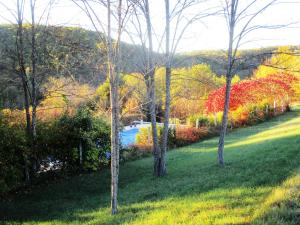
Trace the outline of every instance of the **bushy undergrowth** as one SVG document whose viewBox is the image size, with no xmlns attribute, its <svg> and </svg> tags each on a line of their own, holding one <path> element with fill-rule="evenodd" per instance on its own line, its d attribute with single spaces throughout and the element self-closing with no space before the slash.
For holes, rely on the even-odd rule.
<svg viewBox="0 0 300 225">
<path fill-rule="evenodd" d="M 176 146 L 184 146 L 189 144 L 194 143 L 198 141 L 208 137 L 209 135 L 209 129 L 206 127 L 194 128 L 196 127 L 177 127 L 176 130 L 175 134 L 176 134 L 175 142 Z"/>
<path fill-rule="evenodd" d="M 229 125 L 231 128 L 235 128 L 243 126 L 252 125 L 262 122 L 279 115 L 285 113 L 285 112 L 290 110 L 289 105 L 282 106 L 278 107 L 272 107 L 268 104 L 263 104 L 259 105 L 254 105 L 242 106 L 237 109 L 229 114 Z"/>
<path fill-rule="evenodd" d="M 12 187 L 21 183 L 23 179 L 23 168 L 25 158 L 24 155 L 28 152 L 28 148 L 26 138 L 23 131 L 20 129 L 15 129 L 10 126 L 6 123 L 2 115 L 0 115 L 0 175 L 0 193 L 8 191 Z"/>
<path fill-rule="evenodd" d="M 151 127 L 147 127 L 145 128 L 141 128 L 138 133 L 136 137 L 136 143 L 131 147 L 134 148 L 140 149 L 144 151 L 152 151 L 153 140 L 152 137 L 152 129 Z M 176 145 L 175 134 L 175 130 L 173 129 L 169 129 L 168 134 L 168 146 L 171 147 L 175 147 Z M 161 141 L 163 131 L 163 127 L 160 127 L 160 125 L 157 129 L 158 139 L 159 137 L 159 142 L 161 143 L 162 139 Z"/>
<path fill-rule="evenodd" d="M 209 136 L 210 134 L 209 130 L 208 128 L 203 126 L 199 128 L 197 128 L 189 126 L 181 126 L 179 125 L 175 127 L 177 128 L 170 128 L 168 132 L 168 146 L 169 148 L 173 148 L 187 145 L 198 141 Z M 129 147 L 132 149 L 134 149 L 134 151 L 151 152 L 152 150 L 152 128 L 148 127 L 150 128 L 141 128 L 136 138 L 136 143 L 133 145 Z M 159 126 L 157 134 L 158 133 L 159 142 L 161 143 L 161 137 L 163 128 Z"/>
<path fill-rule="evenodd" d="M 229 112 L 228 119 L 228 128 L 237 128 L 242 126 L 253 125 L 265 121 L 278 115 L 282 114 L 287 111 L 291 111 L 289 105 L 284 105 L 277 107 L 272 106 L 266 103 L 260 104 L 252 104 L 241 106 L 236 109 Z M 204 127 L 202 126 L 208 127 L 210 130 L 215 129 L 221 128 L 223 112 L 218 112 L 216 113 L 209 113 L 205 115 L 195 115 L 188 118 L 187 121 L 190 126 L 197 127 Z"/>
<path fill-rule="evenodd" d="M 168 140 L 168 145 L 169 149 L 172 148 L 185 146 L 205 139 L 217 135 L 222 123 L 222 112 L 217 112 L 219 113 L 199 114 L 191 116 L 187 119 L 187 126 L 182 126 L 178 125 L 175 129 L 169 129 Z M 258 123 L 263 122 L 278 115 L 285 113 L 286 111 L 290 111 L 289 105 L 274 107 L 266 103 L 241 106 L 235 110 L 230 112 L 228 118 L 228 128 L 230 129 L 254 125 Z M 147 156 L 152 152 L 152 130 L 150 126 L 149 128 L 141 128 L 136 138 L 136 143 L 125 150 L 123 155 L 125 160 L 131 160 Z M 162 127 L 158 127 L 158 132 L 159 141 L 161 142 Z"/>
<path fill-rule="evenodd" d="M 32 178 L 37 178 L 42 170 L 47 171 L 51 169 L 57 169 L 50 166 L 50 164 L 57 163 L 62 171 L 75 173 L 81 171 L 85 171 L 96 170 L 109 163 L 105 156 L 105 152 L 110 151 L 110 127 L 102 118 L 93 117 L 89 110 L 82 108 L 77 111 L 74 115 L 65 114 L 52 121 L 38 121 L 37 126 L 37 141 L 33 148 L 31 138 L 26 135 L 24 124 L 17 123 L 12 119 L 17 117 L 7 117 L 14 113 L 0 112 L 0 193 L 3 193 L 24 183 L 25 177 L 25 166 L 29 167 L 28 169 Z"/>
</svg>

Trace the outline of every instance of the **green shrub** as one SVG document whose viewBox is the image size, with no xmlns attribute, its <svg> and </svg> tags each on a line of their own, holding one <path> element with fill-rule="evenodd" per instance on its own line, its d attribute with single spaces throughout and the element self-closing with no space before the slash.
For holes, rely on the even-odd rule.
<svg viewBox="0 0 300 225">
<path fill-rule="evenodd" d="M 201 114 L 202 115 L 195 114 L 197 115 L 193 115 L 189 117 L 188 116 L 187 123 L 190 126 L 196 127 L 200 128 L 198 127 L 208 126 L 209 124 L 209 119 L 205 116 Z"/>
<path fill-rule="evenodd" d="M 105 121 L 100 118 L 93 118 L 88 109 L 79 109 L 74 116 L 64 115 L 52 124 L 49 131 L 43 134 L 49 135 L 47 142 L 48 147 L 55 158 L 61 161 L 66 169 L 72 170 L 76 170 L 80 169 L 85 170 L 95 170 L 102 166 L 101 164 L 108 164 L 99 158 L 107 151 L 110 151 L 110 127 Z M 79 146 L 82 146 L 82 165 L 80 165 Z"/>
<path fill-rule="evenodd" d="M 2 115 L 0 115 L 0 176 L 0 194 L 6 192 L 22 183 L 24 179 L 24 172 L 23 174 L 24 166 L 24 159 L 23 155 L 27 154 L 29 151 L 27 144 L 25 132 L 18 127 L 14 127 L 9 124 L 3 119 Z"/>
<path fill-rule="evenodd" d="M 36 148 L 32 148 L 31 142 L 25 132 L 24 124 L 16 122 L 15 117 L 10 116 L 15 112 L 8 113 L 5 111 L 0 111 L 0 193 L 4 193 L 20 185 L 24 184 L 25 176 L 24 177 L 25 160 L 33 178 L 41 178 L 40 174 L 35 173 L 34 167 L 41 165 L 42 160 L 49 158 L 53 160 L 58 160 L 63 164 L 63 169 L 72 172 L 96 170 L 103 166 L 109 165 L 109 160 L 101 156 L 105 155 L 105 152 L 110 151 L 110 126 L 102 118 L 93 117 L 90 111 L 86 108 L 81 108 L 73 115 L 64 115 L 52 121 L 37 121 L 37 137 Z M 82 164 L 80 164 L 79 157 L 79 147 L 80 143 L 82 147 Z M 33 179 L 34 182 L 38 179 Z"/>
<path fill-rule="evenodd" d="M 220 112 L 216 113 L 212 113 L 208 115 L 207 116 L 208 122 L 208 126 L 211 127 L 220 127 L 222 123 L 223 112 Z"/>
<path fill-rule="evenodd" d="M 120 156 L 121 161 L 130 161 L 134 160 L 148 156 L 152 155 L 152 147 L 134 144 L 134 145 L 129 146 L 127 149 L 122 149 L 120 153 L 121 153 Z"/>
<path fill-rule="evenodd" d="M 229 121 L 228 126 L 232 128 L 235 127 L 239 127 L 247 125 L 254 125 L 269 119 L 277 115 L 281 114 L 285 111 L 286 111 L 290 108 L 288 107 L 284 107 L 283 109 L 284 111 L 282 112 L 281 108 L 275 112 L 274 113 L 274 108 L 270 107 L 267 102 L 266 104 L 252 105 L 242 106 L 238 108 L 234 111 L 229 112 Z"/>
</svg>

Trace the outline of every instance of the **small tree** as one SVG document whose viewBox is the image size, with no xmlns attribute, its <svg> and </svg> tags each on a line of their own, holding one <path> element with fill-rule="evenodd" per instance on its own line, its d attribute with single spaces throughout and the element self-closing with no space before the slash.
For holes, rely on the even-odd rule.
<svg viewBox="0 0 300 225">
<path fill-rule="evenodd" d="M 142 73 L 144 76 L 148 94 L 148 99 L 147 104 L 151 122 L 152 129 L 154 164 L 154 176 L 164 176 L 166 173 L 166 155 L 168 136 L 169 119 L 171 99 L 170 89 L 171 85 L 171 73 L 173 58 L 177 50 L 179 44 L 185 33 L 190 25 L 199 20 L 212 14 L 206 9 L 198 13 L 189 13 L 188 10 L 202 2 L 206 2 L 206 0 L 201 1 L 189 0 L 182 0 L 176 1 L 170 8 L 170 2 L 165 0 L 165 28 L 163 31 L 161 40 L 155 32 L 155 27 L 152 23 L 152 18 L 150 14 L 150 2 L 146 0 L 145 1 L 133 0 L 135 9 L 134 18 L 132 22 L 143 49 L 143 55 L 145 63 Z M 159 65 L 155 61 L 156 56 L 153 51 L 153 38 L 154 36 L 158 42 L 159 48 L 160 51 L 162 41 L 165 41 L 164 56 L 161 60 L 166 69 L 165 76 L 165 97 L 164 128 L 161 144 L 159 143 L 156 132 L 157 132 L 156 119 L 157 115 L 156 108 L 157 99 L 156 98 L 154 77 L 155 71 Z M 146 32 L 142 29 L 143 25 L 147 27 Z M 170 27 L 174 27 L 175 28 L 171 31 Z M 132 36 L 131 32 L 127 32 Z"/>
<path fill-rule="evenodd" d="M 8 72 L 12 74 L 17 73 L 21 81 L 24 100 L 24 104 L 26 119 L 26 131 L 28 144 L 31 146 L 31 150 L 30 154 L 24 156 L 24 162 L 25 178 L 28 184 L 30 181 L 30 175 L 35 175 L 39 166 L 36 154 L 36 119 L 38 100 L 38 96 L 39 88 L 37 78 L 41 77 L 41 73 L 37 70 L 38 67 L 45 69 L 44 61 L 43 63 L 41 59 L 38 63 L 37 58 L 38 49 L 42 46 L 38 46 L 37 39 L 37 27 L 39 24 L 35 21 L 42 21 L 45 15 L 49 16 L 50 11 L 54 0 L 48 0 L 45 5 L 44 12 L 41 17 L 37 18 L 35 10 L 37 0 L 30 0 L 28 4 L 26 0 L 14 0 L 15 8 L 9 8 L 9 3 L 4 3 L 0 2 L 0 7 L 6 8 L 13 20 L 6 18 L 15 28 L 15 45 L 9 50 L 11 55 L 10 56 L 13 60 L 13 70 Z M 28 19 L 29 23 L 24 26 L 24 21 L 27 21 L 24 14 L 27 7 L 30 9 L 30 19 Z M 45 23 L 47 24 L 47 16 Z M 41 34 L 44 31 L 40 30 Z M 43 54 L 47 54 L 44 51 Z"/>
<path fill-rule="evenodd" d="M 193 0 L 181 0 L 177 1 L 173 8 L 172 7 L 170 11 L 170 0 L 165 0 L 165 24 L 166 22 L 165 31 L 165 82 L 166 92 L 164 120 L 164 127 L 162 137 L 161 152 L 160 156 L 161 156 L 160 164 L 156 166 L 158 170 L 157 176 L 162 176 L 166 174 L 166 155 L 168 139 L 171 97 L 170 88 L 171 90 L 171 74 L 173 63 L 173 58 L 176 53 L 179 44 L 189 26 L 198 21 L 206 17 L 208 17 L 217 13 L 216 9 L 214 7 L 210 8 L 203 8 L 203 10 L 191 16 L 189 16 L 188 10 L 200 4 L 198 3 L 204 3 L 208 0 L 197 1 Z M 173 21 L 174 28 L 172 32 L 170 28 Z"/>
<path fill-rule="evenodd" d="M 267 1 L 252 0 L 248 2 L 237 0 L 224 0 L 224 4 L 223 9 L 228 28 L 228 34 L 229 40 L 228 44 L 227 57 L 226 85 L 223 115 L 219 141 L 218 148 L 218 161 L 221 167 L 224 165 L 224 159 L 223 155 L 224 147 L 224 143 L 228 120 L 228 116 L 230 99 L 230 94 L 232 77 L 236 73 L 235 68 L 237 61 L 237 53 L 240 46 L 247 35 L 253 31 L 259 29 L 272 29 L 277 28 L 282 26 L 262 25 L 257 25 L 253 24 L 254 20 L 265 11 L 277 2 L 277 0 L 265 0 Z"/>
<path fill-rule="evenodd" d="M 126 1 L 119 0 L 113 3 L 109 0 L 82 0 L 78 1 L 74 0 L 72 1 L 83 10 L 89 18 L 95 29 L 98 32 L 99 40 L 106 43 L 107 61 L 107 72 L 109 77 L 110 89 L 110 98 L 111 120 L 111 213 L 114 214 L 118 213 L 117 204 L 118 186 L 119 164 L 119 92 L 120 62 L 121 54 L 120 50 L 121 36 L 126 17 L 130 7 Z M 105 7 L 107 11 L 107 26 L 104 25 L 103 20 L 99 19 L 101 14 L 96 12 L 95 5 L 100 6 L 101 8 Z M 114 17 L 116 19 L 117 27 L 116 40 L 113 44 L 112 33 L 113 27 L 112 20 Z"/>
</svg>

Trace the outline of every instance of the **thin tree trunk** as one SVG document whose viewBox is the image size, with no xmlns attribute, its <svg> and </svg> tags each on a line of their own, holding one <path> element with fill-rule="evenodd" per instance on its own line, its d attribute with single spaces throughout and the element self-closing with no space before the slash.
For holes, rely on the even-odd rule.
<svg viewBox="0 0 300 225">
<path fill-rule="evenodd" d="M 110 76 L 112 79 L 110 92 L 111 96 L 111 177 L 112 175 L 111 182 L 111 213 L 115 215 L 118 211 L 117 206 L 118 184 L 118 154 L 119 150 L 118 125 L 118 117 L 117 113 L 118 111 L 117 107 L 118 101 L 118 94 L 116 93 L 117 89 L 114 83 L 114 70 L 112 65 L 110 65 Z"/>
<path fill-rule="evenodd" d="M 29 98 L 28 94 L 27 87 L 25 80 L 24 81 L 22 74 L 22 80 L 24 96 L 25 109 L 26 121 L 26 137 L 28 144 L 31 137 L 31 120 L 29 106 Z M 30 183 L 30 174 L 29 163 L 27 153 L 22 153 L 23 157 L 24 165 L 24 169 L 25 181 L 27 184 Z"/>
<path fill-rule="evenodd" d="M 230 98 L 230 94 L 231 82 L 233 74 L 233 69 L 236 59 L 237 51 L 246 35 L 259 28 L 267 28 L 268 26 L 259 25 L 261 26 L 254 25 L 250 26 L 257 16 L 261 14 L 269 7 L 275 4 L 278 1 L 276 0 L 269 1 L 260 7 L 258 1 L 259 2 L 263 2 L 257 0 L 246 2 L 248 1 L 232 0 L 226 0 L 224 8 L 224 17 L 225 15 L 229 33 L 228 58 L 226 78 L 226 92 L 224 104 L 224 108 L 222 124 L 220 135 L 218 150 L 218 160 L 220 165 L 223 166 L 224 164 L 223 152 L 224 150 L 224 141 L 226 132 L 228 116 Z M 246 3 L 243 8 L 239 9 L 240 2 Z M 256 6 L 256 11 L 253 12 L 250 8 L 254 9 Z M 234 33 L 238 30 L 238 34 Z M 258 5 L 255 6 L 256 2 Z"/>
<path fill-rule="evenodd" d="M 150 106 L 151 123 L 152 131 L 153 146 L 154 164 L 154 175 L 159 177 L 159 173 L 161 164 L 161 150 L 159 144 L 157 129 L 156 120 L 156 110 L 155 105 L 156 101 L 155 88 L 155 79 L 154 77 L 155 73 L 155 69 L 153 61 L 153 47 L 152 32 L 150 14 L 149 5 L 149 1 L 145 0 L 145 13 L 147 28 L 148 41 L 149 45 L 148 56 L 147 75 L 149 88 Z"/>
<path fill-rule="evenodd" d="M 166 66 L 165 77 L 166 93 L 165 108 L 164 123 L 164 127 L 162 137 L 162 147 L 161 152 L 162 150 L 162 156 L 159 174 L 161 176 L 165 175 L 167 171 L 166 170 L 166 154 L 168 146 L 168 137 L 169 125 L 170 105 L 170 101 L 171 97 L 170 95 L 171 75 L 171 70 L 170 49 L 170 21 L 169 4 L 169 0 L 165 0 L 165 7 L 166 27 L 166 54 L 165 59 L 166 57 L 166 63 L 165 68 Z"/>
<path fill-rule="evenodd" d="M 24 77 L 24 75 L 21 75 L 22 85 L 23 90 L 24 94 L 24 104 L 25 108 L 26 124 L 26 132 L 29 139 L 31 136 L 31 122 L 30 107 L 28 91 L 28 88 L 27 83 Z"/>
<path fill-rule="evenodd" d="M 221 166 L 224 166 L 224 159 L 223 155 L 225 138 L 227 126 L 228 121 L 228 117 L 230 98 L 231 80 L 232 79 L 227 79 L 226 82 L 226 89 L 225 98 L 223 115 L 219 141 L 218 148 L 218 161 Z"/>
<path fill-rule="evenodd" d="M 34 163 L 33 161 L 34 166 L 33 173 L 37 172 L 39 164 L 38 162 L 37 149 L 37 142 L 36 123 L 36 119 L 37 99 L 37 93 L 36 72 L 36 39 L 35 18 L 35 4 L 34 0 L 30 0 L 31 10 L 31 16 L 32 20 L 31 29 L 31 64 L 32 68 L 31 79 L 32 91 L 31 89 L 32 99 L 32 118 L 31 116 L 32 122 L 31 126 L 32 132 L 32 147 L 34 151 Z"/>
<path fill-rule="evenodd" d="M 82 169 L 83 157 L 83 151 L 82 144 L 82 140 L 80 139 L 79 145 L 78 150 L 79 148 L 79 161 L 80 169 Z"/>
<path fill-rule="evenodd" d="M 108 62 L 110 82 L 110 91 L 111 113 L 111 177 L 111 211 L 112 215 L 117 214 L 118 210 L 117 206 L 118 204 L 117 198 L 118 194 L 118 187 L 119 165 L 119 99 L 118 95 L 119 75 L 119 53 L 120 55 L 119 45 L 121 34 L 122 23 L 121 20 L 121 14 L 122 0 L 119 0 L 118 11 L 118 38 L 115 51 L 115 58 L 113 55 L 113 50 L 111 34 L 111 5 L 110 0 L 107 1 L 108 17 Z"/>
<path fill-rule="evenodd" d="M 231 3 L 231 9 L 229 25 L 229 37 L 228 56 L 227 54 L 228 61 L 227 65 L 226 82 L 226 90 L 224 104 L 224 108 L 223 112 L 222 123 L 220 133 L 218 148 L 218 161 L 220 166 L 224 166 L 224 158 L 223 154 L 224 150 L 224 145 L 227 126 L 228 121 L 228 117 L 230 98 L 231 83 L 232 77 L 232 68 L 234 63 L 233 52 L 234 32 L 236 20 L 236 0 L 232 0 Z"/>
<path fill-rule="evenodd" d="M 30 101 L 29 90 L 26 72 L 25 68 L 24 55 L 23 33 L 23 16 L 22 18 L 23 11 L 22 6 L 19 0 L 17 2 L 17 26 L 18 24 L 17 30 L 16 41 L 17 55 L 19 67 L 18 72 L 20 76 L 22 82 L 22 86 L 24 95 L 24 101 L 26 120 L 26 132 L 27 142 L 30 143 L 31 137 L 31 124 L 30 105 Z M 25 181 L 26 183 L 30 183 L 30 168 L 27 153 L 23 153 L 24 169 Z"/>
<path fill-rule="evenodd" d="M 151 88 L 150 81 L 148 76 L 145 76 L 146 92 L 146 97 L 147 101 L 146 99 L 147 103 L 145 104 L 145 108 L 146 120 L 147 122 L 151 121 L 151 115 L 150 111 L 151 107 L 151 102 L 149 101 L 150 97 Z"/>
</svg>

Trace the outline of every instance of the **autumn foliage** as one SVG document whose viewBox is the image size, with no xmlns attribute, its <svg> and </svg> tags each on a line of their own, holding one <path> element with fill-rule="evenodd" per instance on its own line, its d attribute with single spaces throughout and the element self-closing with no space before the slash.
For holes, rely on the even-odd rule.
<svg viewBox="0 0 300 225">
<path fill-rule="evenodd" d="M 203 126 L 199 128 L 192 127 L 188 126 L 176 126 L 176 128 L 174 129 L 169 129 L 168 138 L 168 144 L 169 148 L 183 146 L 200 141 L 204 138 L 207 138 L 210 134 L 208 127 Z M 141 128 L 137 136 L 136 140 L 136 144 L 132 145 L 136 148 L 148 151 L 152 151 L 152 136 L 151 127 L 150 129 L 146 128 Z M 160 141 L 161 139 L 162 128 L 161 126 L 158 130 L 158 134 Z M 147 136 L 150 135 L 150 137 Z"/>
<path fill-rule="evenodd" d="M 275 73 L 277 74 L 268 75 L 267 77 L 248 80 L 243 81 L 232 85 L 231 89 L 230 102 L 230 111 L 234 111 L 243 106 L 250 105 L 257 105 L 263 103 L 271 105 L 275 103 L 286 106 L 289 102 L 289 99 L 293 96 L 294 92 L 293 85 L 297 80 L 297 78 L 291 74 L 285 73 Z M 224 106 L 225 86 L 212 92 L 208 97 L 206 104 L 206 113 L 214 113 L 222 111 Z"/>
<path fill-rule="evenodd" d="M 176 130 L 176 142 L 177 146 L 183 146 L 192 143 L 196 142 L 204 138 L 208 137 L 209 133 L 208 128 L 206 127 L 197 128 L 193 127 L 177 127 Z"/>
</svg>

